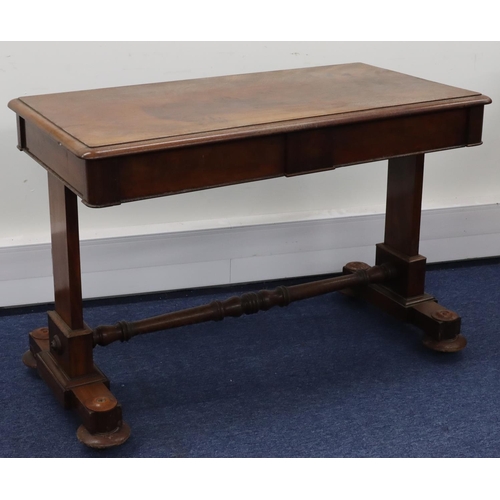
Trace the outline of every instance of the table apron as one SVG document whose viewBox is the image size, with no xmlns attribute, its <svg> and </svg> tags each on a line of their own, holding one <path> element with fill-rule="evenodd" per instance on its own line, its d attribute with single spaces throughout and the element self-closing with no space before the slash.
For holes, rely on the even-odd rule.
<svg viewBox="0 0 500 500">
<path fill-rule="evenodd" d="M 96 159 L 82 159 L 65 149 L 59 142 L 30 122 L 19 117 L 19 147 L 27 152 L 44 167 L 58 177 L 89 206 L 96 207 L 115 205 L 125 202 L 284 176 L 291 176 L 333 169 L 338 167 L 428 152 L 481 144 L 483 105 L 405 116 L 393 116 L 388 118 L 233 140 L 222 142 Z"/>
<path fill-rule="evenodd" d="M 309 172 L 321 171 L 343 166 L 458 147 L 476 145 L 481 143 L 482 112 L 484 107 L 479 110 L 481 119 L 477 121 L 478 108 L 462 108 L 411 116 L 395 117 L 340 126 L 335 126 L 312 130 L 306 130 L 287 134 L 287 175 L 301 174 Z"/>
</svg>

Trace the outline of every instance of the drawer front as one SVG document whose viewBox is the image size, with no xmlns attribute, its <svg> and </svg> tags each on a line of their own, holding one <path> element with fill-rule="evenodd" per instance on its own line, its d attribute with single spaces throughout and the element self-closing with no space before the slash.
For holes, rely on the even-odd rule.
<svg viewBox="0 0 500 500">
<path fill-rule="evenodd" d="M 469 131 L 469 125 L 480 121 L 469 119 L 469 109 L 464 108 L 435 113 L 431 113 L 402 117 L 395 117 L 378 120 L 308 130 L 287 134 L 287 152 L 286 175 L 292 175 L 335 168 L 340 166 L 384 159 L 406 155 L 459 147 L 469 144 L 471 139 L 477 142 L 478 131 Z"/>
<path fill-rule="evenodd" d="M 168 195 L 277 177 L 285 175 L 285 135 L 275 135 L 190 147 L 186 147 L 99 160 L 87 160 L 87 166 L 89 189 L 89 197 L 85 202 L 91 206 L 106 206 L 128 201 Z"/>
</svg>

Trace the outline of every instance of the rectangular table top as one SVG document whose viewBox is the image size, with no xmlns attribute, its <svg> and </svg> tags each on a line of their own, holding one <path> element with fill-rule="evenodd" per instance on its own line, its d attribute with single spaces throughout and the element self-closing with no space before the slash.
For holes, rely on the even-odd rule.
<svg viewBox="0 0 500 500">
<path fill-rule="evenodd" d="M 481 144 L 483 108 L 492 101 L 482 94 L 359 63 L 347 64 L 159 83 L 26 97 L 13 100 L 8 104 L 18 115 L 19 147 L 60 179 L 89 206 L 101 207 L 147 198 L 279 177 L 305 174 L 361 163 Z"/>
<path fill-rule="evenodd" d="M 412 113 L 416 110 L 463 106 L 469 104 L 488 104 L 490 99 L 478 93 L 359 63 L 217 77 L 24 97 L 11 101 L 9 107 L 57 139 L 60 144 L 78 157 L 88 159 L 114 156 L 194 144 L 201 144 L 235 138 L 298 130 L 313 126 L 323 126 L 370 118 Z"/>
</svg>

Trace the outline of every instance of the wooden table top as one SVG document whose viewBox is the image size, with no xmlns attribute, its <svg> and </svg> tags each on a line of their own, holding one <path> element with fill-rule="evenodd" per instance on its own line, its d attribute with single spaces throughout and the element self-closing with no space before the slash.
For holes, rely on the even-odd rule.
<svg viewBox="0 0 500 500">
<path fill-rule="evenodd" d="M 24 97 L 10 101 L 9 107 L 47 132 L 78 157 L 89 159 L 127 154 L 271 133 L 298 130 L 313 126 L 321 126 L 449 107 L 459 107 L 469 104 L 488 104 L 491 100 L 479 93 L 433 82 L 360 63 L 348 64 L 150 84 Z"/>
</svg>

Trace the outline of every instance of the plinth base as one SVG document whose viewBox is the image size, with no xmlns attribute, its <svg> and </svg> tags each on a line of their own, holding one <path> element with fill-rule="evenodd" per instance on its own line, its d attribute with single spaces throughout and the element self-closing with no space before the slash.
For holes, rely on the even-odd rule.
<svg viewBox="0 0 500 500">
<path fill-rule="evenodd" d="M 47 328 L 34 329 L 30 334 L 30 350 L 23 355 L 23 363 L 30 368 L 35 369 L 41 377 L 53 391 L 55 396 L 65 408 L 76 410 L 83 423 L 77 430 L 77 437 L 83 443 L 92 448 L 108 448 L 123 444 L 130 435 L 130 427 L 122 421 L 122 408 L 109 390 L 109 381 L 96 365 L 86 376 L 70 377 L 58 363 L 56 358 L 51 354 L 49 342 L 49 332 Z"/>
</svg>

